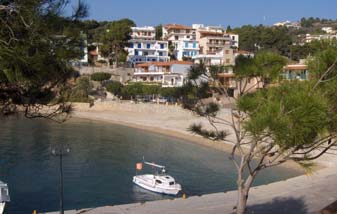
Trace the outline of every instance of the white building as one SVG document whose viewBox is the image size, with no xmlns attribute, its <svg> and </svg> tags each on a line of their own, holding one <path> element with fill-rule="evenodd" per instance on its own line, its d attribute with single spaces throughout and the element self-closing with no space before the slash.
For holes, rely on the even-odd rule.
<svg viewBox="0 0 337 214">
<path fill-rule="evenodd" d="M 155 83 L 161 84 L 163 88 L 164 87 L 178 87 L 183 86 L 184 80 L 187 76 L 190 68 L 192 66 L 192 62 L 176 61 L 169 62 L 150 62 L 141 64 L 137 64 L 135 67 L 133 79 L 134 82 Z"/>
<path fill-rule="evenodd" d="M 222 49 L 218 51 L 214 54 L 200 54 L 193 57 L 192 58 L 196 64 L 203 63 L 207 66 L 215 65 L 234 66 L 235 64 L 235 56 L 234 49 L 230 48 L 230 46 L 227 46 Z"/>
<path fill-rule="evenodd" d="M 176 24 L 168 24 L 164 26 L 163 27 L 163 39 L 169 41 L 169 45 L 172 45 L 174 48 L 174 54 L 177 59 L 181 61 L 192 57 L 199 54 L 199 45 L 197 41 L 196 40 L 195 29 L 192 28 L 187 26 Z"/>
<path fill-rule="evenodd" d="M 326 32 L 328 34 L 336 34 L 336 30 L 332 30 L 334 29 L 331 27 L 323 27 L 321 30 Z"/>
<path fill-rule="evenodd" d="M 127 48 L 128 52 L 128 57 L 127 61 L 133 65 L 141 63 L 150 62 L 165 62 L 169 61 L 168 50 L 168 41 L 163 41 L 155 40 L 155 28 L 146 26 L 147 27 L 132 27 L 131 40 L 129 40 L 129 47 Z"/>
<path fill-rule="evenodd" d="M 196 31 L 196 39 L 199 43 L 200 49 L 200 53 L 203 54 L 214 54 L 219 51 L 223 49 L 224 47 L 229 46 L 234 49 L 239 47 L 239 36 L 236 34 L 226 33 L 225 29 L 223 27 L 219 26 L 205 26 L 201 24 L 193 24 L 193 27 Z"/>
<path fill-rule="evenodd" d="M 151 26 L 147 26 L 143 27 L 131 27 L 132 32 L 131 34 L 131 38 L 133 39 L 150 40 L 155 40 L 156 32 L 155 33 L 155 28 Z"/>
<path fill-rule="evenodd" d="M 181 61 L 188 58 L 192 59 L 192 57 L 198 55 L 199 53 L 199 44 L 198 42 L 194 40 L 190 41 L 184 40 L 186 41 L 180 41 L 176 43 L 175 53 L 177 60 L 179 60 Z"/>
<path fill-rule="evenodd" d="M 162 27 L 163 34 L 163 39 L 165 40 L 175 42 L 173 41 L 178 41 L 195 40 L 195 30 L 192 28 L 187 26 L 176 24 L 168 24 Z"/>
<path fill-rule="evenodd" d="M 292 22 L 287 20 L 287 21 L 282 22 L 278 22 L 274 24 L 273 25 L 273 26 L 280 27 L 294 28 L 298 29 L 302 27 L 301 26 L 299 22 Z"/>
<path fill-rule="evenodd" d="M 306 34 L 305 38 L 305 42 L 308 43 L 309 43 L 315 40 L 328 40 L 337 39 L 337 34 L 328 34 L 318 35 Z"/>
</svg>

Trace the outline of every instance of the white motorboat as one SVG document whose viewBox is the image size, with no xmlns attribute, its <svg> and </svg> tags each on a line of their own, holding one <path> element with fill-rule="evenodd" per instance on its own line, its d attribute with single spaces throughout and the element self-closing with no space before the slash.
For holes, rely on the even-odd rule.
<svg viewBox="0 0 337 214">
<path fill-rule="evenodd" d="M 4 212 L 5 206 L 7 202 L 10 202 L 9 192 L 8 190 L 8 186 L 7 184 L 2 182 L 1 180 L 0 183 L 0 214 L 2 214 Z"/>
<path fill-rule="evenodd" d="M 177 195 L 180 190 L 181 192 L 181 185 L 177 183 L 176 183 L 175 179 L 171 176 L 166 174 L 165 166 L 162 166 L 157 164 L 146 162 L 144 160 L 144 164 L 154 167 L 158 169 L 155 174 L 147 174 L 137 175 L 133 177 L 133 182 L 143 188 L 154 192 L 165 194 L 173 195 Z M 137 170 L 142 170 L 142 163 L 137 163 Z"/>
</svg>

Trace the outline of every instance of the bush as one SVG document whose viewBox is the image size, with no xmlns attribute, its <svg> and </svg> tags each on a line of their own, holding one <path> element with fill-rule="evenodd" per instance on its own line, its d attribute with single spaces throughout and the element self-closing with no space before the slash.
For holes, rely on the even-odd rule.
<svg viewBox="0 0 337 214">
<path fill-rule="evenodd" d="M 74 102 L 89 102 L 92 100 L 89 98 L 89 94 L 91 91 L 93 86 L 92 85 L 90 82 L 89 78 L 85 77 L 81 77 L 76 80 L 76 84 L 69 90 L 66 93 L 67 101 Z"/>
<path fill-rule="evenodd" d="M 137 95 L 141 96 L 148 95 L 155 95 L 159 93 L 160 87 L 159 85 L 151 85 L 139 83 L 130 83 L 122 88 L 121 92 L 122 96 L 126 99 L 133 97 L 133 98 L 137 96 Z"/>
<path fill-rule="evenodd" d="M 159 94 L 164 97 L 168 97 L 179 98 L 179 96 L 180 88 L 161 88 L 160 87 Z"/>
<path fill-rule="evenodd" d="M 110 82 L 105 86 L 107 91 L 115 95 L 121 95 L 123 86 L 120 82 L 115 81 L 111 81 L 113 82 Z"/>
<path fill-rule="evenodd" d="M 95 81 L 99 81 L 100 82 L 105 80 L 109 80 L 111 78 L 111 74 L 102 72 L 98 72 L 100 73 L 95 73 L 91 75 L 91 80 Z"/>
</svg>

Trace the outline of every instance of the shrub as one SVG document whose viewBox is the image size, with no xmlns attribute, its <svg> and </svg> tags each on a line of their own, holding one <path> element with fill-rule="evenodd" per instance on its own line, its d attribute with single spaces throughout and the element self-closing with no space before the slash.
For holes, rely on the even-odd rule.
<svg viewBox="0 0 337 214">
<path fill-rule="evenodd" d="M 123 86 L 120 82 L 116 81 L 111 81 L 113 82 L 109 82 L 105 87 L 106 87 L 106 90 L 115 95 L 121 95 Z"/>
<path fill-rule="evenodd" d="M 99 81 L 100 82 L 105 80 L 109 80 L 111 78 L 111 74 L 109 73 L 101 72 L 97 72 L 99 73 L 95 73 L 91 75 L 91 80 L 95 81 Z"/>
</svg>

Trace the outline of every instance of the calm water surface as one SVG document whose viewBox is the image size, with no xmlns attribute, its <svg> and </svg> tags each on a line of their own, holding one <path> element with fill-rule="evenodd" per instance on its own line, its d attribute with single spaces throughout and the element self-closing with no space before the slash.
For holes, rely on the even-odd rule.
<svg viewBox="0 0 337 214">
<path fill-rule="evenodd" d="M 183 191 L 189 195 L 197 195 L 231 190 L 235 189 L 235 182 L 236 176 L 235 169 L 225 153 L 212 149 L 199 146 L 186 141 L 127 127 L 105 123 L 74 119 L 63 124 L 59 124 L 45 120 L 31 120 L 20 118 L 8 118 L 0 121 L 0 180 L 9 183 L 11 201 L 7 209 L 8 214 L 24 214 L 31 213 L 35 209 L 39 211 L 54 211 L 59 209 L 59 159 L 51 155 L 50 146 L 56 143 L 62 143 L 70 145 L 71 153 L 64 158 L 64 195 L 65 209 L 84 208 L 169 198 L 171 197 L 149 192 L 132 184 L 132 176 L 136 173 L 135 163 L 141 161 L 143 156 L 148 160 L 167 166 L 168 171 L 183 187 Z M 260 174 L 254 185 L 267 183 L 299 175 L 297 171 L 281 168 L 276 168 Z"/>
</svg>

